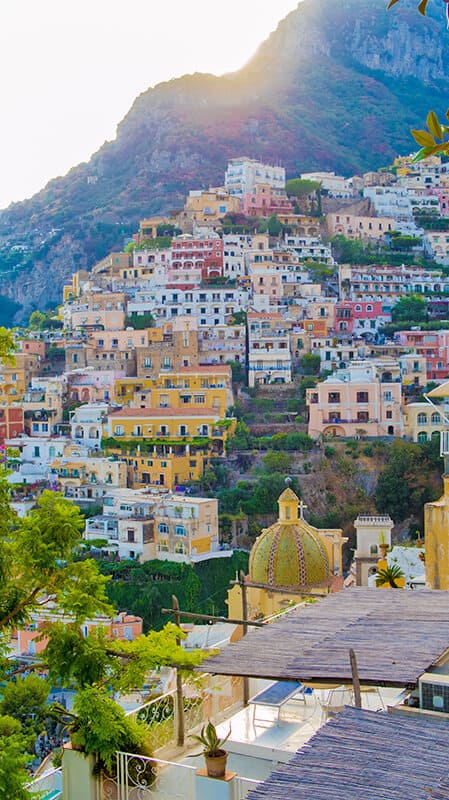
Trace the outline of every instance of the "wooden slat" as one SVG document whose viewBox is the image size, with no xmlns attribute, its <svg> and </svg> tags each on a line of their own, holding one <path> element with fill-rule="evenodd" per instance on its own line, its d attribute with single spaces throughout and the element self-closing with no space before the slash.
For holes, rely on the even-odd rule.
<svg viewBox="0 0 449 800">
<path fill-rule="evenodd" d="M 289 763 L 276 769 L 267 780 L 248 793 L 248 800 L 359 800 L 364 797 L 373 800 L 449 800 L 449 771 L 447 755 L 449 746 L 449 727 L 446 721 L 430 721 L 424 718 L 418 720 L 384 713 L 379 713 L 348 707 L 318 731 Z"/>
<path fill-rule="evenodd" d="M 449 646 L 449 593 L 438 591 L 408 591 L 381 589 L 351 589 L 332 594 L 314 604 L 303 607 L 290 613 L 255 632 L 251 632 L 240 642 L 226 646 L 219 654 L 208 659 L 201 666 L 201 670 L 215 673 L 268 678 L 275 680 L 310 680 L 351 682 L 350 648 L 355 651 L 361 683 L 390 686 L 414 685 L 417 680 Z"/>
</svg>

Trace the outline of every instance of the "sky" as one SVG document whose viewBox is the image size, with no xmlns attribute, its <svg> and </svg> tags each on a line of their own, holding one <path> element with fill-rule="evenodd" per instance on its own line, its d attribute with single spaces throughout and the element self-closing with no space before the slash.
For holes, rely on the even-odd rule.
<svg viewBox="0 0 449 800">
<path fill-rule="evenodd" d="M 106 140 L 114 139 L 117 125 L 127 112 L 136 96 L 155 84 L 187 73 L 210 72 L 218 75 L 238 69 L 245 64 L 281 19 L 297 6 L 297 0 L 172 0 L 51 0 L 0 0 L 0 209 L 15 201 L 30 197 L 52 178 L 63 175 L 73 166 L 88 159 Z"/>
</svg>

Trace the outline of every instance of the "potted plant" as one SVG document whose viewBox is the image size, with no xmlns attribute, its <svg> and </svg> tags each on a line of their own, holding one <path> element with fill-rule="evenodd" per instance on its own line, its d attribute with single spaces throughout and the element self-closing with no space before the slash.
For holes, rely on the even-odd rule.
<svg viewBox="0 0 449 800">
<path fill-rule="evenodd" d="M 231 729 L 223 739 L 219 738 L 215 727 L 211 721 L 209 720 L 207 725 L 203 725 L 200 735 L 192 735 L 191 737 L 200 743 L 203 748 L 199 755 L 204 755 L 206 764 L 207 773 L 209 777 L 217 778 L 221 778 L 225 776 L 228 752 L 222 748 L 230 735 Z"/>
</svg>

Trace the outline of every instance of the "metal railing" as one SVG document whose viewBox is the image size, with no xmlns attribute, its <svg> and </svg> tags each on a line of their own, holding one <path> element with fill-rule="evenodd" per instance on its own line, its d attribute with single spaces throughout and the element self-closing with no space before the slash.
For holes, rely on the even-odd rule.
<svg viewBox="0 0 449 800">
<path fill-rule="evenodd" d="M 165 761 L 129 753 L 118 752 L 116 770 L 114 775 L 102 774 L 99 784 L 98 800 L 150 800 L 157 797 L 161 800 L 194 800 L 195 796 L 194 776 L 196 768 L 178 763 Z"/>
<path fill-rule="evenodd" d="M 57 800 L 62 797 L 62 769 L 60 768 L 49 771 L 27 784 L 25 788 L 31 793 L 36 793 L 40 800 Z"/>
<path fill-rule="evenodd" d="M 184 723 L 185 730 L 191 732 L 199 729 L 202 724 L 208 719 L 218 720 L 224 716 L 229 716 L 229 711 L 241 707 L 242 703 L 242 679 L 235 676 L 220 676 L 202 675 L 194 683 L 185 685 L 183 701 Z M 179 714 L 176 691 L 173 689 L 128 712 L 128 715 L 145 723 L 148 730 L 148 738 L 154 753 L 160 753 L 166 746 L 176 744 Z"/>
</svg>

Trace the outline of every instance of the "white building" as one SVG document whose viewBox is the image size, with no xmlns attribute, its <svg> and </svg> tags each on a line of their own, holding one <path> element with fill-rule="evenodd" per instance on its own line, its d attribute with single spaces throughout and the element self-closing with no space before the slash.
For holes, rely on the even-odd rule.
<svg viewBox="0 0 449 800">
<path fill-rule="evenodd" d="M 330 197 L 349 198 L 353 196 L 352 180 L 337 175 L 333 172 L 312 172 L 308 173 L 302 173 L 301 179 L 315 181 L 321 183 L 321 188 L 327 191 Z"/>
<path fill-rule="evenodd" d="M 265 184 L 269 186 L 273 189 L 281 190 L 285 190 L 285 170 L 283 167 L 264 164 L 253 159 L 243 157 L 231 159 L 228 164 L 225 174 L 225 187 L 229 194 L 241 197 L 246 194 L 253 193 L 257 184 Z"/>
<path fill-rule="evenodd" d="M 5 442 L 7 448 L 11 448 L 16 455 L 8 459 L 8 469 L 12 470 L 7 476 L 8 482 L 14 484 L 31 484 L 47 480 L 51 461 L 55 459 L 62 457 L 65 447 L 71 443 L 68 437 L 53 438 L 21 435 Z"/>
<path fill-rule="evenodd" d="M 70 422 L 72 440 L 79 444 L 83 444 L 90 448 L 97 449 L 101 449 L 101 440 L 103 433 L 103 423 L 107 421 L 107 416 L 109 409 L 108 403 L 99 403 L 95 404 L 87 404 L 80 406 L 72 412 Z"/>
</svg>

